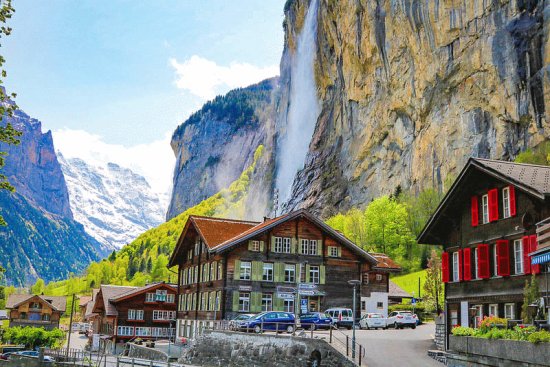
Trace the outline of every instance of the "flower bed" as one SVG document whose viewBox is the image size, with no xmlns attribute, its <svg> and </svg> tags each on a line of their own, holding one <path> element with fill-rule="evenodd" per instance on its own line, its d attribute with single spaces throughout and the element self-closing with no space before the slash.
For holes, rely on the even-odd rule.
<svg viewBox="0 0 550 367">
<path fill-rule="evenodd" d="M 496 327 L 488 328 L 477 328 L 479 329 L 458 326 L 452 329 L 452 335 L 457 336 L 466 336 L 487 339 L 503 339 L 510 340 L 527 341 L 533 343 L 546 343 L 550 342 L 550 332 L 546 331 L 537 331 L 535 327 L 531 326 L 526 327 L 522 326 L 516 326 L 511 329 L 500 328 Z"/>
</svg>

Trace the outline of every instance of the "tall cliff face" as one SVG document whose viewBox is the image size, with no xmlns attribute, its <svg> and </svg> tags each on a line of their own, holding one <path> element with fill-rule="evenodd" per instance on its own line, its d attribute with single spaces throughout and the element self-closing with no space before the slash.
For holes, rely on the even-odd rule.
<svg viewBox="0 0 550 367">
<path fill-rule="evenodd" d="M 13 117 L 6 118 L 2 123 L 11 122 L 14 128 L 22 132 L 19 145 L 2 145 L 1 149 L 9 154 L 3 172 L 19 194 L 23 196 L 29 201 L 51 213 L 60 215 L 66 218 L 72 218 L 67 187 L 61 168 L 55 153 L 51 132 L 42 133 L 41 122 L 35 119 L 18 109 L 14 113 Z"/>
<path fill-rule="evenodd" d="M 315 70 L 318 95 L 322 107 L 310 145 L 305 168 L 299 172 L 293 186 L 292 198 L 285 208 L 307 207 L 325 216 L 354 205 L 363 206 L 374 197 L 390 193 L 398 186 L 415 190 L 425 187 L 440 187 L 446 176 L 456 174 L 470 156 L 511 160 L 522 150 L 550 136 L 550 2 L 542 0 L 463 1 L 377 0 L 320 0 L 317 19 L 318 25 Z M 296 48 L 296 41 L 304 22 L 309 0 L 288 0 L 285 15 L 285 50 L 281 64 L 282 101 L 288 100 L 289 90 L 282 84 L 289 79 L 289 60 Z M 288 104 L 282 103 L 281 117 L 285 118 Z"/>
<path fill-rule="evenodd" d="M 273 90 L 278 81 L 275 77 L 249 87 L 234 90 L 207 103 L 202 108 L 176 129 L 173 135 L 171 144 L 177 159 L 174 174 L 172 196 L 166 219 L 172 218 L 230 185 L 254 161 L 254 153 L 259 145 L 273 145 L 267 142 L 273 136 L 274 106 L 272 99 Z M 256 198 L 262 195 L 262 202 L 265 201 L 265 195 L 271 183 L 264 183 L 262 174 L 254 184 L 254 190 L 258 191 Z M 271 172 L 270 165 L 264 162 L 262 172 L 269 176 Z M 270 158 L 262 158 L 262 161 L 268 162 Z M 270 157 L 269 151 L 263 157 Z"/>
</svg>

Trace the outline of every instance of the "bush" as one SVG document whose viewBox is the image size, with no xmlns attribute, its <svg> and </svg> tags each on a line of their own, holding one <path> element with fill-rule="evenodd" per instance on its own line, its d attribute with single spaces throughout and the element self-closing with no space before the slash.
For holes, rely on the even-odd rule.
<svg viewBox="0 0 550 367">
<path fill-rule="evenodd" d="M 459 326 L 455 326 L 451 331 L 452 335 L 459 336 L 472 336 L 474 335 L 476 330 L 474 328 Z"/>
<path fill-rule="evenodd" d="M 56 347 L 60 346 L 65 337 L 64 332 L 59 329 L 55 329 L 48 331 L 41 327 L 21 327 L 12 327 L 5 329 L 2 340 L 5 343 L 21 344 L 28 348 L 33 349 L 40 346 L 49 347 Z"/>
<path fill-rule="evenodd" d="M 534 332 L 529 335 L 527 340 L 532 343 L 537 343 L 544 342 L 549 343 L 550 341 L 550 332 L 546 331 L 536 331 L 538 332 Z"/>
<path fill-rule="evenodd" d="M 504 328 L 507 324 L 507 319 L 503 318 L 499 318 L 494 316 L 490 316 L 490 317 L 485 316 L 481 322 L 480 325 L 480 329 L 487 330 L 492 328 L 498 325 L 500 326 L 504 326 Z"/>
<path fill-rule="evenodd" d="M 528 341 L 533 343 L 550 342 L 550 332 L 546 331 L 536 331 L 535 326 L 517 326 L 512 329 L 509 329 L 493 327 L 489 329 L 488 327 L 476 329 L 467 327 L 457 326 L 451 330 L 452 335 L 457 336 L 468 336 L 489 339 L 502 339 L 513 340 Z M 495 325 L 501 325 L 501 322 L 496 322 Z M 498 321 L 497 319 L 492 321 Z M 489 321 L 485 324 L 489 324 Z"/>
</svg>

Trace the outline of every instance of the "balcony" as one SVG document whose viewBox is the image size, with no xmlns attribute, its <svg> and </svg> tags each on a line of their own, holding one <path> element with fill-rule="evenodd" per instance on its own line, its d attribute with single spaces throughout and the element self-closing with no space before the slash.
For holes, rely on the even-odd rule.
<svg viewBox="0 0 550 367">
<path fill-rule="evenodd" d="M 17 318 L 19 319 L 11 319 L 10 322 L 11 323 L 27 324 L 44 325 L 48 325 L 53 323 L 57 323 L 55 321 L 47 320 L 37 320 L 23 319 Z"/>
</svg>

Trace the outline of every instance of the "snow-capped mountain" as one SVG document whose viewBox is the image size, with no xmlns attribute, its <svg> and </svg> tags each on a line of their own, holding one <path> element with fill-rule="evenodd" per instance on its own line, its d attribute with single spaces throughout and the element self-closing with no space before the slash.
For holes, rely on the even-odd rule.
<svg viewBox="0 0 550 367">
<path fill-rule="evenodd" d="M 160 198 L 158 194 L 154 193 L 145 178 L 128 169 L 113 163 L 109 163 L 104 166 L 97 166 L 91 165 L 78 158 L 65 159 L 59 151 L 58 156 L 68 188 L 70 205 L 76 220 L 84 225 L 86 231 L 100 242 L 113 248 L 119 248 L 135 239 L 138 235 L 149 229 L 158 225 L 164 221 L 165 209 L 165 198 Z"/>
</svg>

